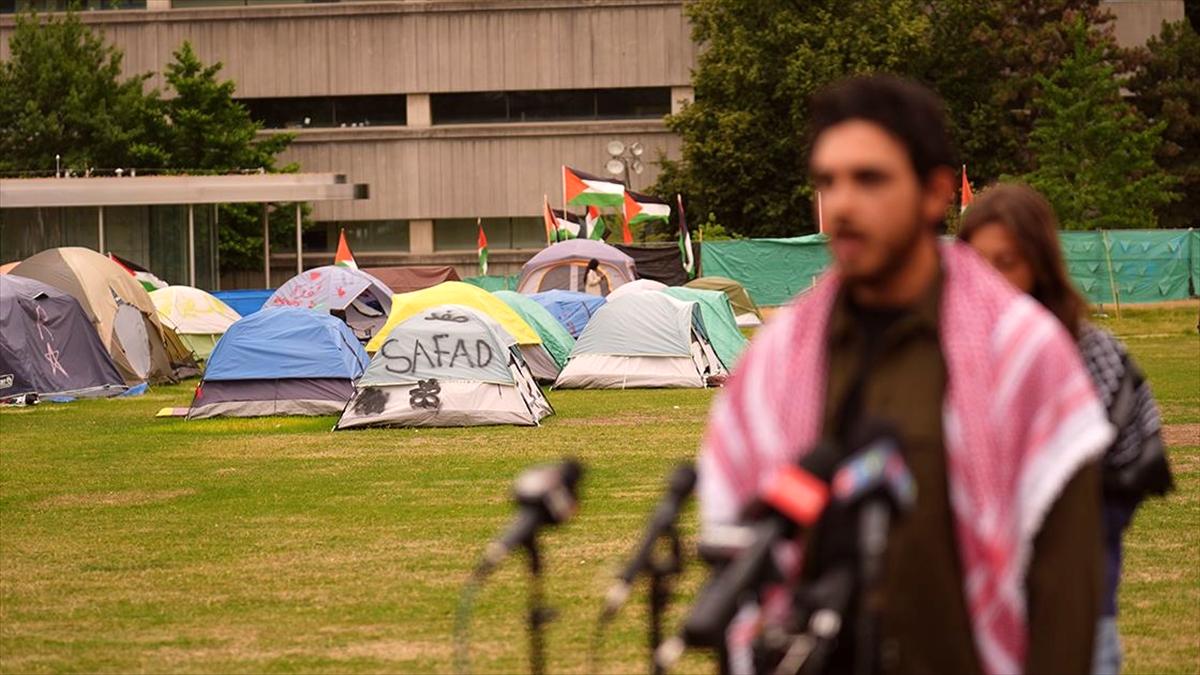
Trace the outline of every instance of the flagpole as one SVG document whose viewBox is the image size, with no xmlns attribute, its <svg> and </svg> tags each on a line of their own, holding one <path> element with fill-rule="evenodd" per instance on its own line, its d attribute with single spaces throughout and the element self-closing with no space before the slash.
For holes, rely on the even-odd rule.
<svg viewBox="0 0 1200 675">
<path fill-rule="evenodd" d="M 822 196 L 820 191 L 816 191 L 818 218 L 818 234 L 824 234 L 823 217 L 823 209 Z"/>
</svg>

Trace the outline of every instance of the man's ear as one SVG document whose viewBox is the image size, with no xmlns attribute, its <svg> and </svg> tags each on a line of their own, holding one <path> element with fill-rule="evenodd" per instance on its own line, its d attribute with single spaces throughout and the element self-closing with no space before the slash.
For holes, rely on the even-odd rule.
<svg viewBox="0 0 1200 675">
<path fill-rule="evenodd" d="M 945 219 L 946 211 L 954 197 L 956 187 L 955 182 L 957 175 L 954 170 L 949 167 L 935 167 L 925 181 L 922 208 L 925 222 L 940 222 Z"/>
</svg>

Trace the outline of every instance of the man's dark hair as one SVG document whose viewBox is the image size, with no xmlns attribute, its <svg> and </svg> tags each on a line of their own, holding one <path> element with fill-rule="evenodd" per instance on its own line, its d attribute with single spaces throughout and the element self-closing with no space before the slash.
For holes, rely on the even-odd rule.
<svg viewBox="0 0 1200 675">
<path fill-rule="evenodd" d="M 958 168 L 957 155 L 948 133 L 944 105 L 936 94 L 922 85 L 910 80 L 888 75 L 873 75 L 840 80 L 820 90 L 811 101 L 810 146 L 822 132 L 831 127 L 852 120 L 862 120 L 880 126 L 906 147 L 913 167 L 920 180 L 925 181 L 934 169 L 941 167 Z"/>
</svg>

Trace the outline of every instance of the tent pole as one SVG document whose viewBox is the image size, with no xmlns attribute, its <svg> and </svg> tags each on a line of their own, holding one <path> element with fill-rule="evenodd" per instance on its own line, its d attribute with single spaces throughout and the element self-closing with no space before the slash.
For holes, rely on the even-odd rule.
<svg viewBox="0 0 1200 675">
<path fill-rule="evenodd" d="M 269 205 L 268 203 L 262 203 L 262 210 L 263 243 L 264 267 L 264 282 L 263 287 L 268 289 L 271 288 L 270 251 Z"/>
<path fill-rule="evenodd" d="M 104 206 L 98 206 L 98 216 L 97 220 L 98 234 L 98 252 L 106 255 L 105 247 L 105 231 L 104 210 Z"/>
<path fill-rule="evenodd" d="M 296 270 L 297 274 L 303 273 L 302 250 L 302 212 L 301 205 L 298 201 L 295 205 L 295 227 L 296 249 Z"/>
<path fill-rule="evenodd" d="M 194 204 L 189 204 L 187 221 L 188 225 L 188 243 L 187 247 L 188 253 L 188 272 L 189 286 L 195 287 L 196 281 L 195 240 L 195 231 L 194 208 Z"/>
</svg>

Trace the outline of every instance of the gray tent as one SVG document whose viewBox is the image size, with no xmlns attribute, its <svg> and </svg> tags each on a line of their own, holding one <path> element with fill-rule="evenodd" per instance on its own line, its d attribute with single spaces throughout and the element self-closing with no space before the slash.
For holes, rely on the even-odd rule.
<svg viewBox="0 0 1200 675">
<path fill-rule="evenodd" d="M 418 312 L 391 329 L 356 386 L 356 391 L 337 424 L 336 429 L 366 426 L 469 426 L 498 424 L 535 425 L 554 410 L 541 392 L 513 337 L 488 315 L 463 305 L 441 305 Z"/>
<path fill-rule="evenodd" d="M 116 395 L 127 390 L 124 382 L 86 313 L 73 297 L 53 287 L 35 280 L 13 275 L 5 275 L 0 278 L 0 401 L 29 393 L 47 396 L 99 397 Z"/>
</svg>

